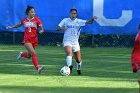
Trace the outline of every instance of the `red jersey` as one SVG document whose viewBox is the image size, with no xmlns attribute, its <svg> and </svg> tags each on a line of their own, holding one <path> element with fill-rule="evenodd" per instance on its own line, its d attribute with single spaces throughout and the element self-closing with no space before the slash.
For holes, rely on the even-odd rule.
<svg viewBox="0 0 140 93">
<path fill-rule="evenodd" d="M 39 25 L 40 26 L 42 26 L 42 23 L 40 19 L 36 17 L 31 18 L 33 19 L 24 18 L 22 19 L 21 24 L 23 24 L 25 28 L 24 34 L 24 38 L 23 43 L 33 43 L 31 44 L 35 43 L 38 44 L 38 39 L 37 34 Z"/>
<path fill-rule="evenodd" d="M 140 69 L 140 32 L 139 32 L 136 37 L 133 50 L 131 56 L 131 61 L 133 72 L 138 72 L 136 71 Z"/>
</svg>

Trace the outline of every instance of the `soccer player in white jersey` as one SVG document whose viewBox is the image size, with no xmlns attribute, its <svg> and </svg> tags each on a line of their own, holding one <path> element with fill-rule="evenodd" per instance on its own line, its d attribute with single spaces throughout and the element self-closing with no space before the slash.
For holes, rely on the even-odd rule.
<svg viewBox="0 0 140 93">
<path fill-rule="evenodd" d="M 82 26 L 85 26 L 85 24 L 92 24 L 95 18 L 96 19 L 98 18 L 95 16 L 89 20 L 85 20 L 79 19 L 77 17 L 78 13 L 77 15 L 77 9 L 70 9 L 70 18 L 64 18 L 59 24 L 57 28 L 58 32 L 60 30 L 64 30 L 63 44 L 64 50 L 66 54 L 66 62 L 71 71 L 72 71 L 73 66 L 72 65 L 72 56 L 74 52 L 75 59 L 77 63 L 76 68 L 77 66 L 77 72 L 79 76 L 81 73 L 81 66 L 82 62 L 81 57 L 80 48 L 78 40 L 79 39 L 80 31 Z"/>
</svg>

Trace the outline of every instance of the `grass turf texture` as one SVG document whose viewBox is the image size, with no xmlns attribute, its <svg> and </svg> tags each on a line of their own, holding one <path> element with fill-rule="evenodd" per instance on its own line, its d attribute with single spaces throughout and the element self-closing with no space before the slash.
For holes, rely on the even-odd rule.
<svg viewBox="0 0 140 93">
<path fill-rule="evenodd" d="M 60 47 L 56 47 L 40 46 L 36 49 L 39 62 L 40 65 L 44 65 L 46 67 L 45 68 L 44 72 L 40 75 L 38 75 L 30 59 L 24 59 L 19 63 L 17 62 L 16 57 L 19 51 L 25 51 L 25 48 L 22 46 L 15 46 L 4 45 L 0 46 L 0 93 L 138 93 L 137 75 L 132 73 L 131 69 L 130 60 L 130 54 L 132 49 L 126 48 L 81 48 L 83 62 L 82 69 L 82 75 L 78 77 L 75 67 L 75 61 L 73 58 L 73 62 L 74 68 L 73 73 L 69 76 L 61 76 L 59 72 L 60 68 L 66 65 L 65 60 L 65 55 L 63 49 Z"/>
</svg>

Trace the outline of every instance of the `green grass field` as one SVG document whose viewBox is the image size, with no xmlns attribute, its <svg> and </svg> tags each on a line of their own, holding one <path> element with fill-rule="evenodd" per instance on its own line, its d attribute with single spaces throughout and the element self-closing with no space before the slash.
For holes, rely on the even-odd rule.
<svg viewBox="0 0 140 93">
<path fill-rule="evenodd" d="M 39 62 L 40 65 L 44 65 L 46 67 L 45 68 L 44 72 L 40 75 L 38 75 L 32 64 L 31 60 L 29 59 L 23 59 L 20 64 L 17 62 L 16 57 L 19 51 L 25 51 L 24 47 L 23 46 L 19 46 L 1 45 L 0 48 L 0 93 L 138 93 L 138 87 L 137 81 L 138 75 L 132 73 L 131 69 L 130 60 L 130 54 L 132 49 L 126 48 L 81 48 L 83 62 L 82 69 L 82 75 L 78 76 L 76 72 L 75 65 L 76 63 L 74 59 L 73 60 L 74 69 L 72 74 L 69 76 L 61 76 L 59 72 L 60 68 L 66 65 L 65 60 L 65 55 L 63 49 L 60 47 L 56 47 L 40 46 L 36 49 Z"/>
</svg>

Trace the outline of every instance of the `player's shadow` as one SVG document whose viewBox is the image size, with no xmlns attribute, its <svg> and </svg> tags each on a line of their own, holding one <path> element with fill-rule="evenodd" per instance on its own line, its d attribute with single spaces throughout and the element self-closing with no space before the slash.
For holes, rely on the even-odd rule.
<svg viewBox="0 0 140 93">
<path fill-rule="evenodd" d="M 1 62 L 0 66 L 0 70 L 1 68 L 0 73 L 5 74 L 13 74 L 28 75 L 38 75 L 38 72 L 37 71 L 31 62 L 27 63 L 6 63 L 2 64 Z M 60 75 L 60 71 L 59 73 L 61 66 L 57 65 L 42 65 L 44 66 L 44 70 L 42 71 L 41 75 L 50 76 L 56 76 Z"/>
<path fill-rule="evenodd" d="M 107 78 L 118 78 L 129 79 L 133 79 L 137 77 L 137 74 L 133 74 L 131 70 L 126 71 L 118 70 L 112 70 L 108 71 L 110 70 L 104 70 L 106 69 L 102 70 L 100 69 L 91 71 L 90 69 L 90 71 L 85 69 L 84 71 L 83 69 L 83 74 L 80 76 L 87 76 L 94 77 Z"/>
<path fill-rule="evenodd" d="M 4 85 L 6 86 L 0 86 L 0 93 L 18 93 L 16 92 L 25 93 L 138 93 L 138 89 L 136 88 L 103 88 L 87 87 L 68 87 L 67 85 L 60 87 L 51 87 L 47 86 L 45 87 L 29 86 L 8 86 Z"/>
</svg>

